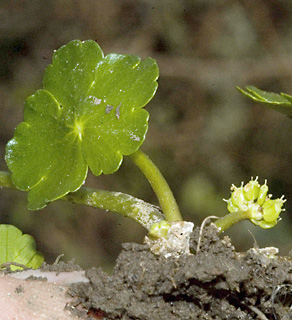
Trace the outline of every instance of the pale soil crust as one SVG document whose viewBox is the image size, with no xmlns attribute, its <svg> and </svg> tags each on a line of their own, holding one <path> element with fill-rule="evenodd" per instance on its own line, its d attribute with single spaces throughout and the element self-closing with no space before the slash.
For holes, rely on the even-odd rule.
<svg viewBox="0 0 292 320">
<path fill-rule="evenodd" d="M 196 319 L 215 319 L 222 320 L 241 319 L 245 320 L 254 319 L 292 319 L 292 269 L 292 263 L 290 258 L 271 258 L 253 249 L 244 254 L 235 252 L 228 237 L 219 236 L 214 226 L 208 226 L 203 234 L 200 251 L 196 253 L 199 229 L 196 229 L 191 238 L 191 250 L 193 254 L 184 256 L 180 258 L 165 258 L 161 256 L 155 256 L 151 253 L 146 245 L 131 244 L 124 244 L 112 275 L 108 275 L 100 269 L 92 269 L 87 271 L 87 276 L 90 280 L 89 284 L 74 284 L 69 291 L 76 301 L 75 306 L 84 308 L 85 313 L 90 309 L 88 318 L 95 319 L 179 320 Z"/>
</svg>

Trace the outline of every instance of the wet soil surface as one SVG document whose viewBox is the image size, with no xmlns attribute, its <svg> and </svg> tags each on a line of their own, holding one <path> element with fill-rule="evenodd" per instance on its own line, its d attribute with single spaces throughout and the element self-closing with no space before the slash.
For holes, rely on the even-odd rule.
<svg viewBox="0 0 292 320">
<path fill-rule="evenodd" d="M 88 284 L 74 284 L 69 291 L 76 301 L 75 306 L 82 306 L 90 319 L 140 319 L 146 320 L 229 319 L 241 319 L 245 320 L 254 319 L 278 319 L 285 320 L 292 319 L 292 260 L 288 257 L 284 258 L 274 256 L 270 251 L 262 252 L 255 247 L 246 253 L 236 253 L 228 237 L 219 236 L 215 227 L 211 226 L 206 228 L 202 238 L 199 252 L 197 252 L 197 245 L 200 229 L 196 229 L 191 238 L 191 255 L 186 255 L 179 258 L 156 256 L 151 253 L 146 245 L 131 244 L 124 244 L 112 275 L 108 275 L 100 269 L 87 270 Z"/>
</svg>

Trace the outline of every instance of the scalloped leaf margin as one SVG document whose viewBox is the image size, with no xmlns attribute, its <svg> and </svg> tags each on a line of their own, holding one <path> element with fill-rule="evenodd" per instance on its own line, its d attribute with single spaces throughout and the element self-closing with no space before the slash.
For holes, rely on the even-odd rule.
<svg viewBox="0 0 292 320">
<path fill-rule="evenodd" d="M 246 96 L 257 102 L 263 103 L 264 104 L 271 109 L 275 110 L 288 116 L 288 117 L 292 117 L 292 96 L 289 95 L 284 93 L 276 94 L 278 93 L 269 92 L 261 90 L 253 86 L 247 86 L 245 91 L 239 87 L 235 87 Z"/>
<path fill-rule="evenodd" d="M 0 265 L 8 263 L 14 262 L 27 266 L 25 267 L 36 269 L 40 267 L 44 261 L 44 257 L 40 252 L 36 251 L 36 246 L 34 238 L 30 235 L 22 233 L 19 229 L 12 225 L 2 224 L 0 226 Z M 22 269 L 21 267 L 11 265 L 11 270 L 15 270 Z"/>
<path fill-rule="evenodd" d="M 43 88 L 26 99 L 24 113 L 24 121 L 16 127 L 14 136 L 8 143 L 6 149 L 6 162 L 12 174 L 12 181 L 18 189 L 28 191 L 28 209 L 37 210 L 45 207 L 48 203 L 80 188 L 86 179 L 88 168 L 97 176 L 102 173 L 109 174 L 118 170 L 122 162 L 124 155 L 128 155 L 138 150 L 144 141 L 148 127 L 149 113 L 142 108 L 152 99 L 157 89 L 158 69 L 155 59 L 147 58 L 141 61 L 137 56 L 130 55 L 112 54 L 105 56 L 96 42 L 91 40 L 84 41 L 74 40 L 56 51 L 53 55 L 52 64 L 46 68 L 43 81 Z"/>
</svg>

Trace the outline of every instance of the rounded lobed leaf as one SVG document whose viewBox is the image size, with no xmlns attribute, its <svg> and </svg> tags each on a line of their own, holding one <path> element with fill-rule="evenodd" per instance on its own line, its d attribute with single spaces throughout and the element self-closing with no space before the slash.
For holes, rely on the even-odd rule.
<svg viewBox="0 0 292 320">
<path fill-rule="evenodd" d="M 43 255 L 36 250 L 36 246 L 35 241 L 32 236 L 23 233 L 17 228 L 11 225 L 2 224 L 0 227 L 0 265 L 7 263 L 15 262 L 26 266 L 30 268 L 36 269 L 40 267 L 44 260 Z M 11 270 L 21 269 L 21 267 L 11 265 Z"/>
<path fill-rule="evenodd" d="M 57 50 L 53 55 L 52 64 L 47 67 L 44 75 L 43 88 L 27 99 L 25 104 L 24 121 L 16 129 L 13 139 L 8 142 L 6 150 L 6 161 L 9 168 L 12 172 L 12 178 L 16 188 L 29 191 L 29 208 L 33 210 L 41 209 L 48 203 L 80 188 L 86 178 L 88 166 L 95 175 L 114 173 L 120 166 L 124 155 L 128 155 L 138 150 L 144 140 L 148 127 L 148 112 L 142 109 L 151 99 L 157 90 L 158 67 L 154 59 L 148 58 L 142 61 L 138 57 L 129 55 L 110 54 L 105 57 L 99 46 L 93 40 L 83 41 L 74 40 Z"/>
</svg>

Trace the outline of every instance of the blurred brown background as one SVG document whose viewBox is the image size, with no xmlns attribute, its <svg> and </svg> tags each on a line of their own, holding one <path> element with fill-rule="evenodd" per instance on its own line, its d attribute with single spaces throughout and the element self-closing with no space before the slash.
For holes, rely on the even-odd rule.
<svg viewBox="0 0 292 320">
<path fill-rule="evenodd" d="M 0 170 L 7 170 L 4 158 L 5 143 L 13 136 L 15 126 L 22 121 L 23 103 L 26 98 L 40 88 L 44 69 L 50 63 L 53 50 L 73 39 L 95 39 L 106 54 L 113 52 L 138 55 L 142 58 L 150 56 L 156 59 L 160 69 L 159 88 L 157 94 L 146 108 L 150 113 L 150 124 L 147 138 L 142 148 L 161 169 L 173 190 L 186 220 L 190 220 L 199 225 L 207 215 L 224 215 L 227 211 L 222 198 L 228 198 L 230 185 L 248 181 L 251 176 L 258 176 L 261 183 L 267 178 L 272 193 L 278 197 L 284 194 L 288 200 L 282 221 L 273 229 L 267 231 L 256 228 L 250 223 L 241 223 L 228 232 L 237 250 L 246 250 L 252 246 L 254 241 L 248 230 L 254 234 L 260 246 L 279 246 L 281 254 L 287 254 L 292 248 L 292 145 L 291 141 L 292 121 L 283 115 L 267 110 L 244 97 L 235 89 L 236 84 L 242 87 L 250 83 L 266 90 L 286 92 L 292 94 L 292 8 L 290 0 L 247 0 L 243 1 L 211 0 L 106 0 L 1 0 L 0 8 Z M 60 253 L 65 253 L 65 261 L 74 258 L 82 267 L 101 266 L 110 271 L 123 243 L 131 241 L 142 242 L 145 231 L 135 223 L 118 215 L 58 201 L 39 212 L 29 212 L 26 208 L 26 193 L 1 188 L 0 193 L 0 223 L 11 223 L 35 237 L 39 248 L 45 255 L 48 262 L 53 262 Z M 126 157 L 121 168 L 115 175 L 95 177 L 89 175 L 86 184 L 93 187 L 124 192 L 157 204 L 156 198 L 145 179 Z"/>
</svg>

